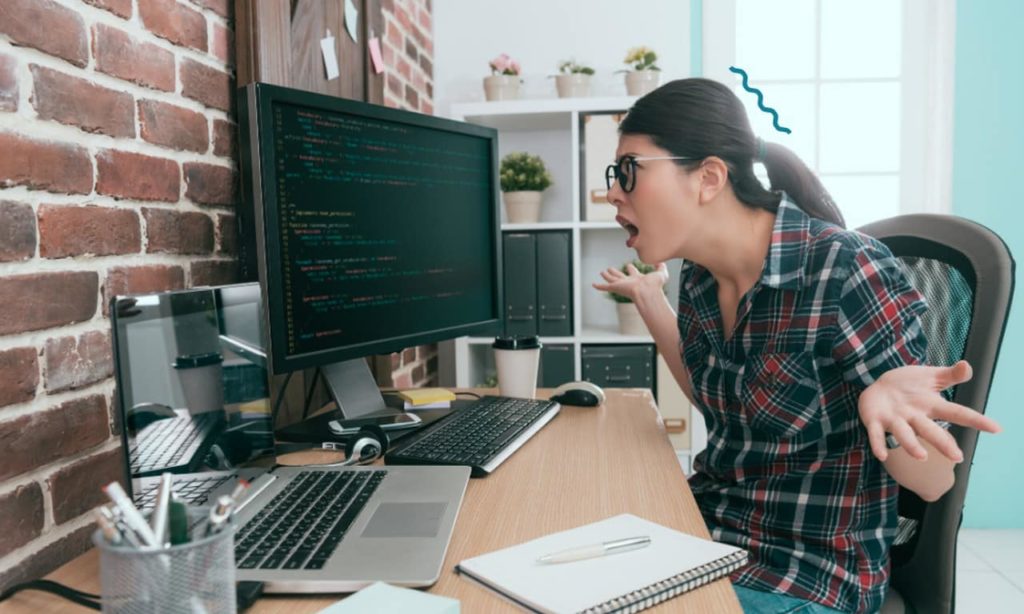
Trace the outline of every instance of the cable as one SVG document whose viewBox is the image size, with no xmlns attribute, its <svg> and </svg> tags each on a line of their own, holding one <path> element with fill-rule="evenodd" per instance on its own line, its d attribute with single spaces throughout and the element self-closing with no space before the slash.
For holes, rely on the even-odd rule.
<svg viewBox="0 0 1024 614">
<path fill-rule="evenodd" d="M 85 607 L 96 610 L 101 610 L 100 595 L 89 593 L 48 580 L 34 580 L 10 587 L 0 595 L 0 603 L 17 593 L 24 590 L 33 590 L 51 593 Z"/>
<path fill-rule="evenodd" d="M 455 392 L 456 396 L 461 395 L 471 396 L 472 397 L 478 399 L 482 399 L 481 395 L 474 393 L 465 391 L 461 391 L 459 392 Z"/>
</svg>

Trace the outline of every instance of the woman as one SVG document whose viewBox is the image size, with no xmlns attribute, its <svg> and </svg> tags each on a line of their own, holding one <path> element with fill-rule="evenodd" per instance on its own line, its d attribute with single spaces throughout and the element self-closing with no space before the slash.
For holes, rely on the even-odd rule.
<svg viewBox="0 0 1024 614">
<path fill-rule="evenodd" d="M 888 553 L 897 525 L 896 482 L 933 501 L 952 485 L 953 465 L 963 459 L 954 439 L 932 420 L 939 419 L 996 433 L 999 425 L 972 410 L 943 400 L 939 391 L 971 378 L 966 362 L 946 368 L 920 366 L 927 347 L 919 319 L 926 306 L 884 244 L 843 228 L 842 216 L 817 178 L 789 149 L 754 138 L 741 102 L 726 86 L 707 79 L 674 80 L 637 101 L 621 124 L 616 163 L 609 167 L 609 200 L 617 209 L 617 220 L 629 233 L 627 244 L 648 264 L 683 258 L 677 314 L 661 291 L 668 275 L 664 263 L 647 275 L 608 268 L 595 288 L 631 297 L 679 384 L 702 413 L 708 428 L 708 448 L 695 458 L 691 488 L 714 539 L 747 548 L 752 562 L 731 577 L 746 612 L 875 612 L 881 608 L 889 576 Z M 766 190 L 753 174 L 755 160 L 765 165 L 773 190 Z M 885 432 L 893 434 L 901 446 L 887 451 Z"/>
</svg>

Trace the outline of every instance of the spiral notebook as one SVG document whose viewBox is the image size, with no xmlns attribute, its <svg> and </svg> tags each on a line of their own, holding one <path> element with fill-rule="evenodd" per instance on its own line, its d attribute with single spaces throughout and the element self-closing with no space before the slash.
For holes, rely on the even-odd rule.
<svg viewBox="0 0 1024 614">
<path fill-rule="evenodd" d="M 465 560 L 457 564 L 456 571 L 492 590 L 529 611 L 557 614 L 570 613 L 626 613 L 637 612 L 726 575 L 746 564 L 747 552 L 742 549 L 685 534 L 630 514 L 624 514 L 547 536 L 514 546 Z M 566 549 L 639 536 L 650 536 L 651 544 L 641 549 L 567 563 L 543 564 L 536 562 L 541 556 Z"/>
</svg>

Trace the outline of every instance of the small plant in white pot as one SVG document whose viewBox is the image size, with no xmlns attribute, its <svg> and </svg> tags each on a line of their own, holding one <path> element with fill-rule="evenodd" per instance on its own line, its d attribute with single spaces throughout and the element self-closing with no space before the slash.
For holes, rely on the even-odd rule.
<svg viewBox="0 0 1024 614">
<path fill-rule="evenodd" d="M 649 334 L 648 330 L 632 300 L 628 297 L 612 292 L 607 292 L 606 296 L 616 302 L 619 330 L 620 334 L 632 336 L 644 336 Z M 630 261 L 641 274 L 647 274 L 656 270 L 655 266 L 647 264 L 639 260 Z M 627 268 L 630 263 L 625 263 L 619 269 L 624 273 L 629 273 Z"/>
<path fill-rule="evenodd" d="M 483 79 L 486 100 L 490 101 L 494 100 L 515 99 L 519 98 L 519 90 L 521 67 L 518 61 L 503 53 L 489 62 L 492 75 Z"/>
<path fill-rule="evenodd" d="M 593 68 L 576 62 L 572 60 L 562 62 L 559 66 L 559 74 L 555 76 L 558 95 L 562 98 L 571 97 L 585 97 L 589 95 L 591 77 L 595 72 Z"/>
<path fill-rule="evenodd" d="M 623 63 L 631 66 L 631 70 L 618 72 L 626 72 L 625 82 L 628 96 L 640 96 L 655 89 L 658 85 L 660 77 L 660 68 L 656 65 L 657 57 L 656 53 L 649 48 L 641 46 L 629 49 Z"/>
<path fill-rule="evenodd" d="M 543 191 L 552 185 L 553 181 L 540 156 L 530 154 L 526 152 L 516 152 L 506 155 L 502 160 L 500 166 L 500 181 L 508 223 L 534 223 L 539 222 Z"/>
</svg>

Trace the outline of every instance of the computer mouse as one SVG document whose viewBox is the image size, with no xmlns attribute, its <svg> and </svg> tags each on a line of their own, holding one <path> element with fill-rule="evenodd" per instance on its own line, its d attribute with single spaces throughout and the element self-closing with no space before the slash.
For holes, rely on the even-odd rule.
<svg viewBox="0 0 1024 614">
<path fill-rule="evenodd" d="M 589 382 L 570 382 L 557 387 L 550 399 L 563 405 L 590 407 L 598 406 L 604 403 L 605 399 L 605 394 L 601 388 Z"/>
<path fill-rule="evenodd" d="M 132 407 L 127 416 L 131 427 L 136 430 L 140 430 L 144 428 L 148 425 L 159 420 L 178 417 L 174 409 L 167 405 L 161 403 L 151 402 L 144 402 L 136 404 Z"/>
</svg>

